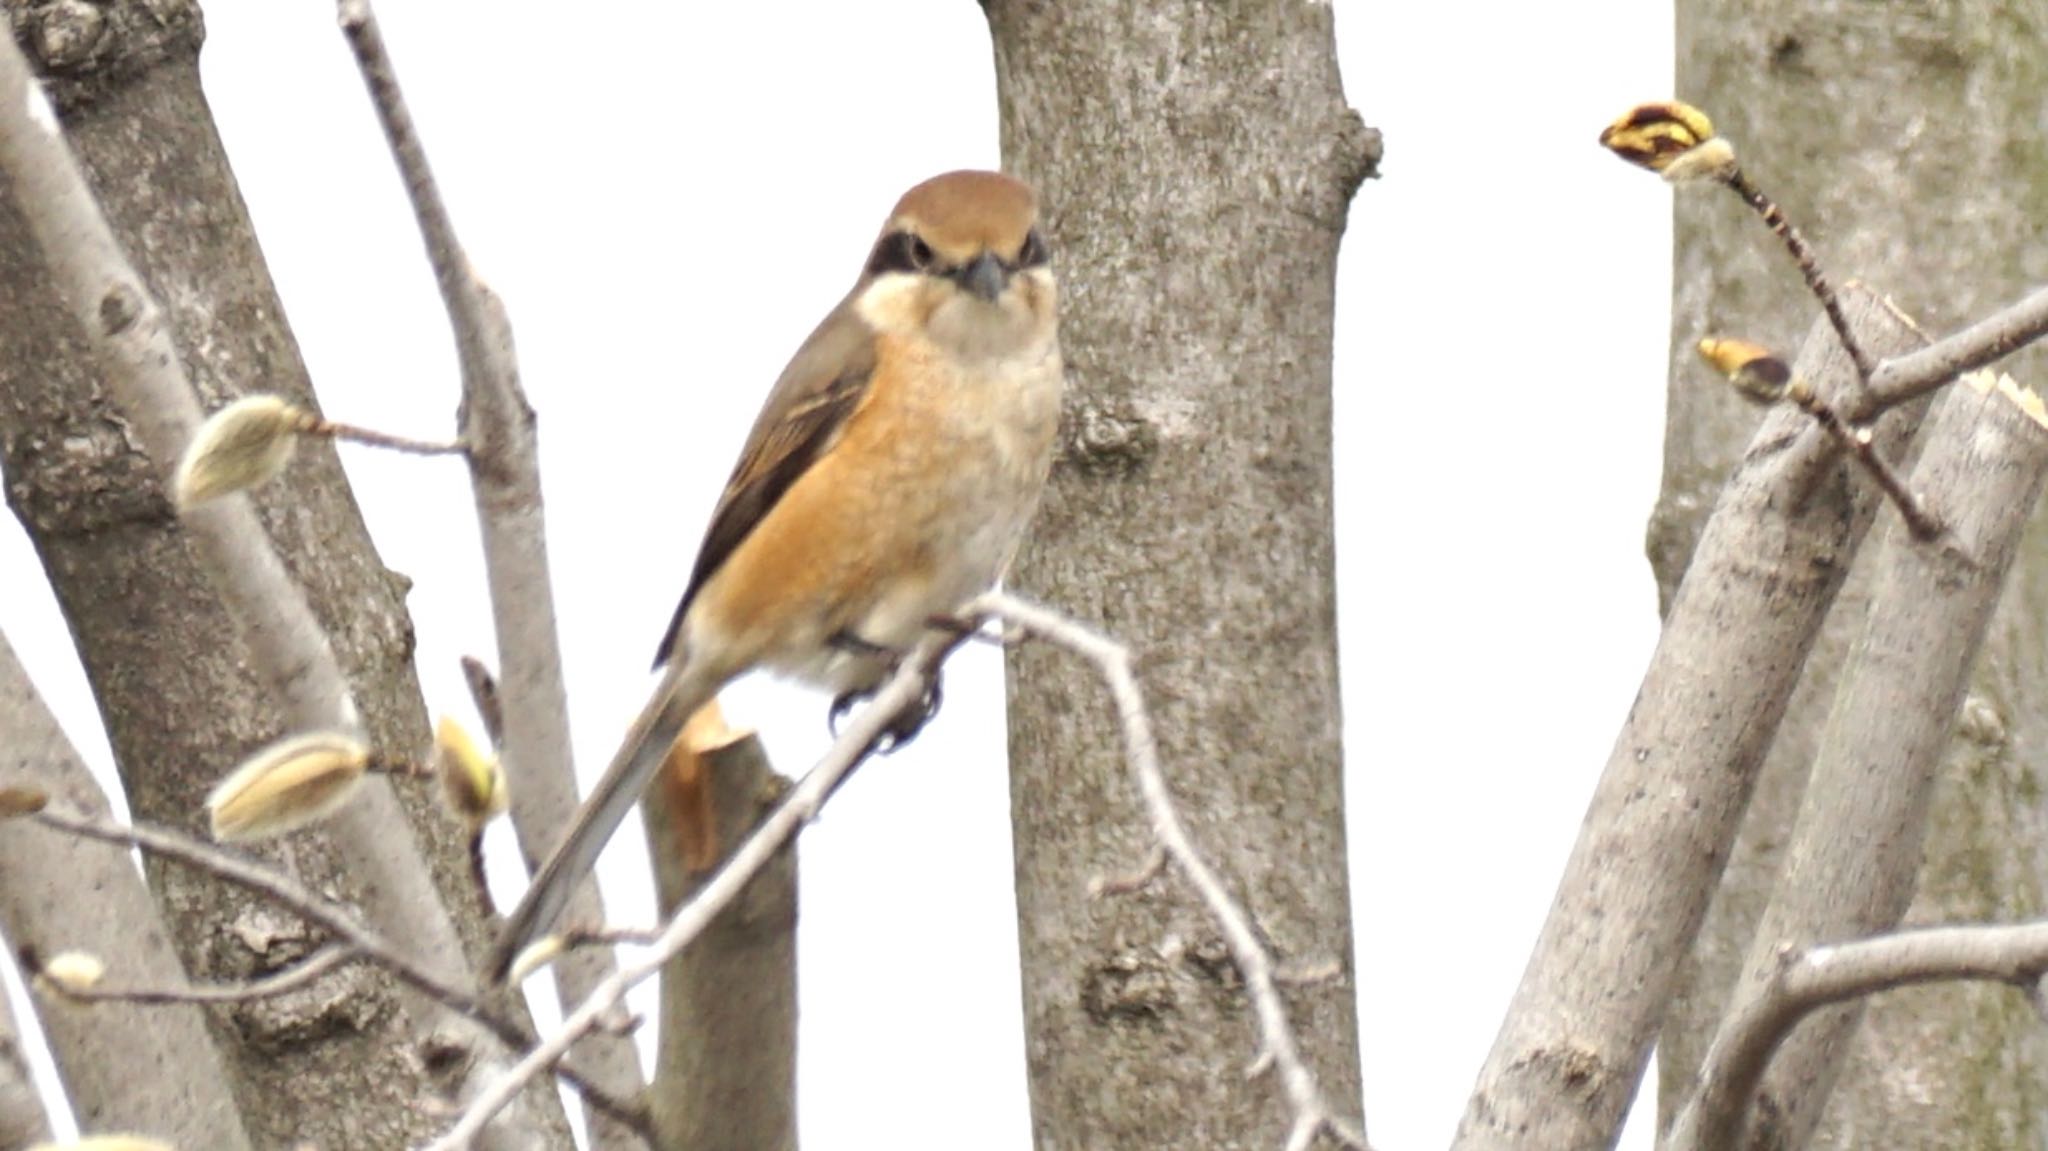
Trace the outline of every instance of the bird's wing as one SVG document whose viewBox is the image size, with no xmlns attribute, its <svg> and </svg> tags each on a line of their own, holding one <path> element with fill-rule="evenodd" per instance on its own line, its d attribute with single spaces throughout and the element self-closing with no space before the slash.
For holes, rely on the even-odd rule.
<svg viewBox="0 0 2048 1151">
<path fill-rule="evenodd" d="M 788 364 L 769 395 L 715 509 L 685 591 L 656 654 L 655 667 L 665 665 L 675 653 L 682 622 L 696 594 L 790 488 L 831 445 L 867 393 L 875 362 L 873 332 L 851 307 L 851 295 L 815 329 Z"/>
</svg>

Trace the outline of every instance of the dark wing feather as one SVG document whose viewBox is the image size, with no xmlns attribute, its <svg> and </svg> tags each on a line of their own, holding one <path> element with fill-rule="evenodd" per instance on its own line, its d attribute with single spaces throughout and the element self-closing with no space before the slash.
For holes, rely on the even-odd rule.
<svg viewBox="0 0 2048 1151">
<path fill-rule="evenodd" d="M 656 654 L 655 667 L 661 667 L 674 655 L 682 622 L 695 596 L 797 480 L 829 448 L 866 393 L 874 364 L 873 333 L 851 308 L 851 295 L 815 329 L 786 367 L 769 396 L 721 496 L 697 556 L 690 580 Z"/>
</svg>

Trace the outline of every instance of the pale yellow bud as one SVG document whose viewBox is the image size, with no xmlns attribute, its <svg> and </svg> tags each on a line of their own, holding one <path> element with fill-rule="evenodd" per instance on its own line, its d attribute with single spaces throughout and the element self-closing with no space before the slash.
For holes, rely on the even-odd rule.
<svg viewBox="0 0 2048 1151">
<path fill-rule="evenodd" d="M 182 511 L 217 497 L 258 487 L 281 474 L 291 459 L 297 436 L 314 421 L 310 414 L 277 396 L 259 393 L 238 400 L 210 416 L 195 433 L 175 474 L 172 498 Z"/>
<path fill-rule="evenodd" d="M 437 723 L 434 751 L 434 769 L 442 784 L 444 795 L 451 809 L 473 828 L 478 828 L 506 810 L 508 797 L 502 765 L 498 757 L 479 745 L 462 725 L 451 717 L 442 716 Z"/>
<path fill-rule="evenodd" d="M 352 737 L 335 733 L 315 733 L 282 739 L 256 753 L 217 786 L 206 799 L 213 837 L 224 842 L 243 841 L 280 834 L 325 818 L 347 800 L 369 766 L 369 751 Z"/>
<path fill-rule="evenodd" d="M 51 985 L 59 992 L 73 994 L 88 991 L 96 985 L 105 973 L 104 963 L 94 955 L 78 951 L 66 951 L 53 956 L 45 962 L 35 974 L 37 978 Z"/>
</svg>

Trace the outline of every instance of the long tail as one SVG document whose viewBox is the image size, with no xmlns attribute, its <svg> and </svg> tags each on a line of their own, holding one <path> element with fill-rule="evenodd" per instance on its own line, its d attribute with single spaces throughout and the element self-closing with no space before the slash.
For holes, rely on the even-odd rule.
<svg viewBox="0 0 2048 1151">
<path fill-rule="evenodd" d="M 620 749 L 590 796 L 581 805 L 565 836 L 540 868 L 518 905 L 507 918 L 486 962 L 491 980 L 502 981 L 515 958 L 550 927 L 566 905 L 577 882 L 591 871 L 599 854 L 641 796 L 690 716 L 714 697 L 721 684 L 717 677 L 687 665 L 698 663 L 685 657 L 677 659 L 628 731 Z"/>
</svg>

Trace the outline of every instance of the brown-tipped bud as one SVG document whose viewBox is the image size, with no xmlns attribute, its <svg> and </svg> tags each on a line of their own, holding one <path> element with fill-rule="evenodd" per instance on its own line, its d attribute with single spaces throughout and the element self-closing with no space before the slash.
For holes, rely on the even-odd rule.
<svg viewBox="0 0 2048 1151">
<path fill-rule="evenodd" d="M 66 951 L 51 957 L 34 972 L 34 978 L 60 994 L 78 994 L 91 990 L 105 974 L 105 964 L 94 955 L 79 951 Z"/>
<path fill-rule="evenodd" d="M 261 394 L 244 397 L 210 416 L 195 433 L 179 465 L 173 484 L 173 498 L 181 510 L 233 492 L 255 488 L 280 475 L 290 461 L 298 435 L 314 422 L 310 414 L 274 395 Z"/>
<path fill-rule="evenodd" d="M 1760 345 L 1748 341 L 1710 337 L 1700 340 L 1697 349 L 1701 357 L 1718 371 L 1722 372 L 1741 394 L 1752 401 L 1768 404 L 1784 399 L 1792 382 L 1792 372 L 1787 364 Z"/>
<path fill-rule="evenodd" d="M 244 841 L 281 834 L 327 817 L 347 800 L 369 766 L 369 751 L 352 737 L 334 733 L 317 733 L 286 738 L 257 752 L 212 791 L 206 802 L 213 836 L 221 842 Z"/>
<path fill-rule="evenodd" d="M 1710 119 L 1696 107 L 1677 101 L 1645 103 L 1630 109 L 1601 132 L 1600 144 L 1629 163 L 1666 175 L 1668 179 L 1695 178 L 1733 172 L 1734 151 L 1725 141 L 1708 148 L 1716 138 Z M 1709 149 L 1681 166 L 1679 161 L 1705 146 Z M 1670 171 L 1677 164 L 1685 175 L 1673 176 Z"/>
<path fill-rule="evenodd" d="M 47 805 L 49 797 L 46 792 L 33 786 L 17 784 L 0 786 L 0 819 L 10 819 L 39 812 Z"/>
<path fill-rule="evenodd" d="M 479 828 L 506 810 L 508 798 L 502 764 L 498 757 L 478 745 L 465 728 L 451 717 L 442 716 L 437 724 L 432 766 L 441 782 L 444 796 L 451 809 L 473 829 Z"/>
<path fill-rule="evenodd" d="M 87 1135 L 68 1143 L 38 1143 L 33 1147 L 29 1147 L 29 1151 L 179 1151 L 161 1139 L 146 1139 L 140 1135 Z"/>
<path fill-rule="evenodd" d="M 519 952 L 509 966 L 506 978 L 506 986 L 516 988 L 530 975 L 552 962 L 566 950 L 566 940 L 559 933 L 543 937 Z"/>
</svg>

